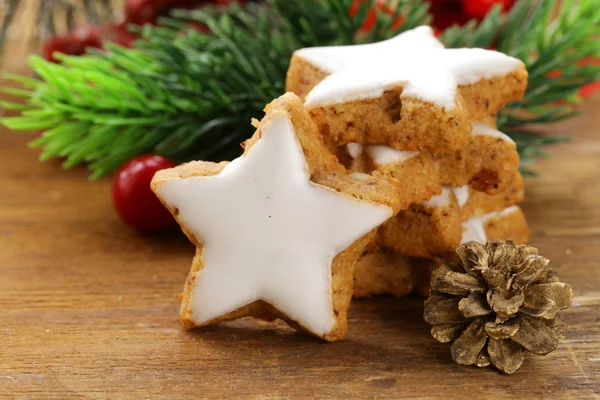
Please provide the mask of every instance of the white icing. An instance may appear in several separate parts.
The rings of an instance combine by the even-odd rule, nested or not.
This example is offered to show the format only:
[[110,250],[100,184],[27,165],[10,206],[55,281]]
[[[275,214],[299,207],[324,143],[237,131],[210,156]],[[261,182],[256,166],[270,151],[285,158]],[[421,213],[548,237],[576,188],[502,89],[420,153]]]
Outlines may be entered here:
[[457,187],[453,188],[454,195],[455,195],[457,199],[458,207],[461,208],[465,205],[468,200],[469,196],[469,185],[463,185],[465,186]]
[[484,244],[487,242],[487,235],[481,218],[472,218],[462,223],[463,231],[460,244],[463,244],[471,241],[475,241]]
[[477,122],[473,124],[472,132],[472,136],[490,136],[499,138],[511,143],[515,143],[510,137],[502,132],[492,128],[480,122]]
[[419,155],[419,151],[405,151],[397,150],[385,145],[363,145],[356,143],[351,143],[346,146],[347,153],[353,158],[356,159],[365,151],[369,157],[375,164],[380,166],[393,163],[400,163]]
[[261,139],[243,156],[230,163],[218,175],[165,181],[159,188],[159,195],[167,204],[178,209],[183,224],[204,245],[202,256],[204,268],[196,273],[195,286],[191,294],[192,320],[199,324],[209,321],[258,300],[266,301],[314,333],[322,335],[332,330],[335,322],[332,301],[331,263],[335,256],[392,215],[392,211],[389,207],[359,200],[326,187],[311,182],[305,158],[294,132],[294,128],[286,115],[276,114],[263,130]]
[[403,86],[401,97],[412,97],[426,101],[430,101],[449,110],[454,109],[457,86],[475,83],[480,80],[505,75],[523,66],[520,60],[495,51],[480,49],[446,49],[435,37],[431,28],[425,25],[405,32],[385,41],[365,45],[318,47],[300,49],[294,54],[330,74],[310,91],[304,102],[308,108],[341,103],[354,100],[380,97],[384,91]]
[[348,154],[354,159],[358,158],[363,152],[363,145],[362,145],[358,143],[348,143],[346,147]]
[[380,166],[393,163],[400,163],[419,155],[419,151],[403,151],[394,149],[388,146],[382,145],[369,145],[365,146],[365,150],[374,163]]
[[450,196],[451,188],[448,186],[442,186],[442,194],[438,195],[432,197],[428,200],[422,202],[422,204],[426,206],[433,207],[445,206],[450,204]]
[[491,219],[493,219],[505,217],[519,210],[519,207],[515,205],[507,208],[499,212],[492,212],[476,218],[471,218],[461,224],[464,230],[461,239],[461,245],[470,241],[476,241],[484,244],[488,241],[485,229],[484,224]]
[[506,208],[498,212],[494,212],[486,214],[481,217],[484,223],[491,219],[500,218],[506,217],[507,216],[519,210],[519,206],[515,205]]

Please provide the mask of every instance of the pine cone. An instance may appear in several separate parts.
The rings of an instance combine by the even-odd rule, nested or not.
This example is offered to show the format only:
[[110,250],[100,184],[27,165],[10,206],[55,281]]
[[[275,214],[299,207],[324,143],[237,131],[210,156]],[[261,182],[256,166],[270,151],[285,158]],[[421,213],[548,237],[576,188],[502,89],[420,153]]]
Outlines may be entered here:
[[483,367],[491,364],[498,369],[508,374],[515,372],[523,363],[525,349],[537,354],[548,354],[556,348],[560,335],[566,328],[566,324],[556,311],[570,307],[572,300],[572,290],[569,285],[559,282],[557,275],[548,265],[549,260],[539,255],[537,249],[526,245],[516,245],[511,241],[491,240],[485,245],[475,242],[466,243],[456,250],[459,262],[446,264],[434,271],[431,280],[431,296],[426,300],[424,315],[426,321],[432,325],[431,334],[438,341],[444,343],[454,341],[451,347],[452,358],[459,364]]

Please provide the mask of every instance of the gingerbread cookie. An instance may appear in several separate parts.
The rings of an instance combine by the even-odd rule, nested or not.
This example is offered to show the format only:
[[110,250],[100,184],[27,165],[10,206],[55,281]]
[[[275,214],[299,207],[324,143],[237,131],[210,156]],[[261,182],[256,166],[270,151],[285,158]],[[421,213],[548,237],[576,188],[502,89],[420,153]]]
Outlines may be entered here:
[[402,297],[413,291],[413,278],[411,272],[412,264],[410,258],[388,250],[366,251],[356,264],[354,279],[354,297],[371,297],[375,295],[391,294],[397,297]]
[[181,321],[189,329],[245,316],[282,319],[292,325],[329,341],[341,339],[347,331],[346,313],[352,294],[354,264],[367,244],[371,241],[378,226],[397,212],[403,202],[390,178],[348,173],[325,147],[314,124],[297,96],[288,93],[265,107],[266,114],[252,138],[246,141],[244,155],[230,163],[195,162],[157,172],[152,181],[152,188],[164,204],[173,214],[186,234],[197,247],[197,254],[185,286],[181,308]]
[[463,229],[460,222],[476,217],[485,218],[489,213],[498,212],[510,206],[516,205],[523,201],[524,195],[524,184],[521,176],[517,174],[517,178],[505,191],[492,196],[474,190],[467,186],[455,188],[444,186],[441,195],[434,196],[429,200],[413,204],[406,210],[400,211],[397,216],[387,221],[379,230],[377,236],[377,244],[382,247],[391,249],[401,254],[410,256],[428,258],[445,255],[453,252],[459,246]]
[[514,141],[501,132],[480,123],[474,123],[471,135],[471,140],[468,146],[454,153],[432,154],[425,152],[396,150],[384,145],[362,145],[354,143],[338,148],[337,155],[341,162],[350,170],[368,173],[375,171],[394,177],[401,183],[399,190],[412,202],[416,203],[441,193],[441,185],[447,185],[457,187],[467,185],[491,195],[501,193],[510,188],[518,172],[519,156]]
[[413,204],[406,210],[399,212],[397,216],[386,222],[379,230],[377,236],[377,242],[381,247],[391,249],[401,254],[426,258],[438,255],[442,255],[452,252],[459,244],[461,235],[460,214],[455,196],[450,187],[443,187],[442,193],[418,204]]
[[[429,296],[430,280],[432,271],[456,255],[453,251],[445,257],[435,257],[431,259],[410,257],[385,249],[375,249],[365,252],[356,265],[354,297],[370,297],[374,295],[389,294],[399,297],[406,295],[412,291],[424,297]],[[512,206],[499,212],[490,213],[478,218],[473,218],[463,223],[464,231],[461,244],[473,239],[484,244],[487,240],[496,239],[510,239],[519,244],[526,244],[529,239],[529,230],[524,214],[518,206]]]
[[489,194],[496,194],[506,189],[513,181],[518,172],[519,158],[515,142],[509,137],[503,133],[482,123],[473,123],[471,142],[464,148],[453,153],[434,155],[438,165],[442,183],[454,187],[469,185],[474,189]]
[[441,193],[441,179],[439,173],[439,169],[434,161],[433,156],[425,152],[396,150],[386,145],[362,145],[354,143],[338,148],[337,156],[340,160],[350,171],[367,173],[371,174],[376,171],[384,175],[395,178],[399,183],[398,190],[402,193],[403,197],[412,203],[416,203]]
[[527,72],[521,61],[498,52],[480,49],[446,49],[435,37],[430,27],[421,26],[379,43],[349,46],[304,48],[294,53],[287,75],[286,89],[300,95],[327,142],[332,146],[351,143],[386,144],[398,150],[424,150],[435,153],[456,151],[468,144],[470,139],[471,123],[496,113],[504,104],[521,98],[527,85]]
[[523,212],[519,206],[514,205],[497,212],[487,213],[480,217],[471,218],[462,223],[463,231],[460,245],[472,241],[484,243],[491,239],[510,239],[519,244],[524,244],[529,241],[530,231]]
[[485,193],[477,191],[467,185],[452,189],[455,194],[460,212],[461,220],[465,221],[470,218],[475,217],[480,217],[486,214],[498,211],[523,202],[525,189],[523,179],[521,175],[517,174],[512,184],[503,191],[494,195],[486,195]]
[[[483,243],[493,239],[504,240],[511,239],[517,244],[526,244],[529,240],[530,234],[530,230],[523,212],[521,208],[517,206],[511,206],[499,212],[492,212],[478,218],[472,218],[463,223],[463,236],[461,240],[461,244],[473,240]],[[429,296],[430,283],[432,271],[449,260],[456,262],[456,253],[452,253],[445,258],[436,258],[431,260],[421,259],[413,259],[412,268],[414,291],[421,296],[425,297]],[[382,271],[378,275],[383,276]]]

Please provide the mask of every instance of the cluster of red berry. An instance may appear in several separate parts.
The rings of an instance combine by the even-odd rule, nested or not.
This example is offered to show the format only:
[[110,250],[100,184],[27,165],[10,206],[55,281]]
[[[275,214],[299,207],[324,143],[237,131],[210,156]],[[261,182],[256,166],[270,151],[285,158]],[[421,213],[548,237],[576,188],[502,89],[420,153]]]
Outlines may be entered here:
[[[125,20],[117,24],[107,24],[99,26],[92,24],[81,25],[76,27],[65,36],[53,36],[45,42],[42,53],[44,58],[52,62],[57,62],[54,53],[58,52],[70,55],[79,55],[84,54],[87,48],[103,48],[103,41],[110,41],[129,48],[137,37],[126,29],[128,24],[143,25],[148,23],[154,24],[159,16],[167,14],[171,9],[180,8],[192,9],[208,3],[219,5],[226,5],[234,1],[242,3],[246,0],[125,0]],[[202,30],[202,27],[195,26],[195,28]]]

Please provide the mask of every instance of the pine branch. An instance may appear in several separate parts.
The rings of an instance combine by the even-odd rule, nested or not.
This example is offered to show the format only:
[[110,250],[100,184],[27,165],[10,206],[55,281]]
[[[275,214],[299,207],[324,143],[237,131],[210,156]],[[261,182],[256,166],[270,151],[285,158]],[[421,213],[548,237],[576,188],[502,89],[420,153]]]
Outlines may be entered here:
[[557,122],[577,115],[577,107],[581,100],[577,95],[578,90],[585,85],[600,80],[600,67],[591,65],[580,65],[588,57],[600,57],[600,10],[596,0],[583,0],[574,5],[572,0],[562,2],[557,14],[556,3],[550,0],[536,2],[532,0],[520,0],[506,17],[502,15],[498,6],[477,26],[472,22],[462,27],[454,27],[444,32],[441,39],[449,47],[489,47],[495,44],[499,51],[512,55],[524,61],[529,74],[528,88],[522,100],[508,104],[498,115],[498,127],[516,139],[522,162],[521,172],[528,175],[534,174],[528,167],[534,158],[547,156],[539,147],[565,141],[567,137],[541,138],[528,130],[527,124]]
[[[31,90],[27,108],[20,117],[2,119],[3,123],[11,129],[46,130],[43,136],[31,145],[44,147],[42,158],[65,157],[64,168],[87,162],[93,171],[92,178],[96,178],[114,169],[134,155],[146,152],[155,152],[179,161],[194,159],[217,160],[234,157],[240,152],[239,143],[252,134],[250,119],[261,114],[265,104],[284,92],[285,76],[290,57],[296,48],[318,44],[350,44],[361,22],[345,15],[353,0],[337,0],[290,2],[283,0],[272,0],[271,6],[250,4],[244,9],[234,5],[225,13],[218,13],[213,9],[177,13],[178,19],[165,19],[159,27],[146,26],[142,30],[143,38],[134,50],[108,44],[108,52],[76,57],[62,56],[60,65],[48,63],[35,56],[30,59],[31,68],[42,78],[42,82],[28,81]],[[380,40],[399,32],[390,28],[392,19],[378,23],[372,40]],[[202,34],[186,27],[185,20],[201,22],[209,26],[212,34]],[[406,22],[401,31],[428,21],[423,16]],[[413,6],[405,0],[394,16],[407,9],[427,7],[421,4]],[[367,14],[370,4],[361,4],[356,19]]]
[[550,156],[547,152],[543,151],[542,147],[555,144],[567,142],[571,140],[571,137],[567,136],[541,136],[533,132],[525,132],[521,130],[514,130],[509,127],[504,128],[504,133],[508,134],[515,140],[520,156],[520,173],[524,176],[536,176],[539,174],[530,168],[535,163],[535,159],[540,158],[549,158]]
[[556,2],[549,0],[536,1],[532,0],[520,0],[506,17],[500,14],[500,7],[496,7],[477,27],[473,22],[461,27],[454,27],[444,32],[441,38],[449,47],[489,47],[495,43],[497,50],[521,59],[525,62],[529,75],[527,92],[522,100],[509,104],[499,115],[499,125],[512,128],[530,123],[543,123],[554,122],[573,116],[578,103],[577,92],[579,88],[600,79],[600,68],[592,65],[583,66],[579,64],[588,57],[600,57],[600,46],[598,39],[600,32],[600,11],[596,0],[582,0],[573,5],[573,0],[566,0],[561,3],[556,16]]
[[[96,178],[114,169],[131,157],[144,152],[159,153],[178,161],[194,159],[217,160],[231,158],[240,153],[239,143],[252,134],[250,119],[261,115],[264,105],[284,92],[285,76],[291,55],[297,48],[322,45],[341,45],[379,41],[428,22],[427,3],[414,0],[403,0],[391,15],[377,6],[377,23],[369,33],[360,32],[360,28],[373,3],[361,2],[353,17],[348,14],[354,0],[308,0],[304,1],[270,0],[268,4],[249,4],[245,9],[235,5],[223,12],[213,8],[175,13],[175,17],[162,20],[160,26],[145,26],[135,50],[108,44],[108,53],[95,52],[81,57],[63,56],[61,65],[48,63],[35,56],[30,59],[31,68],[41,77],[41,81],[23,77],[12,77],[25,85],[25,90],[3,89],[26,99],[26,104],[4,103],[4,107],[20,110],[21,116],[1,119],[10,129],[45,130],[44,135],[31,145],[43,147],[42,159],[64,156],[66,168],[85,162],[93,171],[92,178]],[[473,23],[446,32],[442,38],[452,47],[478,45],[484,47],[494,43],[504,51],[522,56],[530,68],[532,83],[525,99],[509,108],[499,119],[508,129],[532,121],[548,122],[570,115],[547,107],[554,100],[569,101],[561,92],[571,95],[581,85],[598,77],[598,68],[567,65],[574,60],[598,53],[600,46],[591,39],[598,34],[598,11],[591,9],[592,0],[580,0],[581,12],[561,7],[556,23],[548,23],[549,0],[542,0],[531,10],[532,0],[522,0],[507,17],[499,16],[498,9],[477,27]],[[211,34],[199,33],[185,25],[190,21],[202,22],[210,28]],[[559,79],[546,81],[546,73],[559,68],[564,72]],[[527,28],[527,38],[513,37]],[[404,20],[400,26],[393,24],[401,15]],[[537,155],[530,150],[522,156]],[[537,147],[536,141],[525,142]]]

